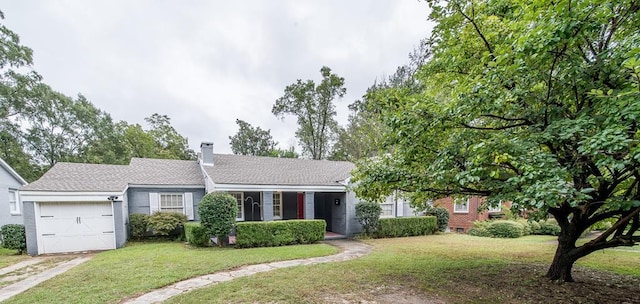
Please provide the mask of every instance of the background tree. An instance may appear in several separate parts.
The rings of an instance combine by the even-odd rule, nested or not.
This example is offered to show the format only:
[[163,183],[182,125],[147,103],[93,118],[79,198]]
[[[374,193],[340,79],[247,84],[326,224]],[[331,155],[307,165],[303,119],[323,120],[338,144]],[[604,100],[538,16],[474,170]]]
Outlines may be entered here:
[[144,119],[150,127],[149,133],[154,139],[157,145],[155,154],[157,158],[174,159],[195,159],[195,152],[188,147],[188,139],[179,134],[170,123],[170,118],[166,115],[162,115],[155,113],[151,116]]
[[294,150],[296,149],[292,146],[288,148],[290,149],[285,149],[275,148],[270,151],[268,156],[272,157],[283,158],[299,158],[299,154]]
[[386,145],[382,136],[388,129],[382,120],[376,102],[380,100],[385,100],[388,88],[401,89],[405,95],[419,92],[423,87],[416,77],[416,73],[428,57],[429,52],[424,39],[409,55],[409,63],[399,67],[390,77],[382,77],[382,81],[377,81],[370,87],[362,98],[349,105],[350,113],[347,127],[339,127],[337,133],[337,139],[334,145],[329,160],[343,160],[355,162],[360,159],[390,152],[394,148]]
[[303,81],[299,79],[293,84],[286,87],[283,96],[277,99],[272,109],[272,113],[281,119],[287,114],[296,116],[298,121],[297,137],[303,150],[303,154],[307,155],[313,159],[325,159],[329,154],[338,124],[335,119],[336,114],[333,100],[337,97],[343,97],[346,93],[344,86],[344,79],[332,73],[330,68],[323,66],[320,71],[323,79],[317,86],[313,80]]
[[[553,280],[572,281],[571,270],[576,260],[598,250],[619,246],[633,246],[640,238],[635,234],[640,226],[640,157],[638,121],[640,114],[640,33],[637,26],[640,22],[639,1],[594,2],[590,1],[428,1],[432,9],[430,19],[436,23],[432,36],[427,42],[433,53],[419,70],[417,78],[423,87],[416,94],[394,87],[385,90],[384,97],[376,100],[375,104],[389,129],[386,133],[386,145],[399,147],[391,155],[363,161],[356,170],[357,194],[363,198],[377,199],[397,189],[425,198],[438,198],[455,195],[476,195],[488,197],[488,205],[496,206],[500,200],[511,200],[513,210],[537,210],[538,215],[552,214],[561,227],[556,254],[546,276]],[[589,226],[613,218],[615,224],[593,240],[579,246],[575,242]]]
[[250,124],[240,119],[236,119],[236,123],[239,128],[238,132],[233,136],[229,136],[232,152],[235,154],[243,155],[266,156],[270,156],[270,152],[275,149],[276,143],[273,139],[270,130],[264,130],[259,127],[254,127]]

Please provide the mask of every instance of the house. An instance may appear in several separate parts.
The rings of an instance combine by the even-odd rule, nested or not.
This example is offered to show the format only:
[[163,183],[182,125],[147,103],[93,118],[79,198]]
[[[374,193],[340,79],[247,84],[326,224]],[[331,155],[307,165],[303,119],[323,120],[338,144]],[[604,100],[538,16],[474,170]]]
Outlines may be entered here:
[[[113,249],[123,247],[128,237],[129,214],[136,213],[150,214],[156,211],[171,211],[184,213],[191,220],[198,221],[198,203],[206,193],[218,191],[227,192],[236,198],[239,210],[237,221],[265,221],[299,219],[324,219],[327,224],[327,230],[340,235],[350,236],[362,229],[355,219],[355,204],[359,201],[347,186],[353,164],[349,162],[214,154],[213,143],[203,142],[197,161],[133,158],[129,165],[120,165],[61,163],[55,165],[38,180],[20,189],[24,212],[24,219],[27,241],[27,252],[31,255],[66,252]],[[385,208],[389,216],[402,216],[406,207],[404,201],[397,200],[386,203]]]
[[0,159],[0,192],[4,193],[0,197],[0,227],[7,224],[23,224],[23,209],[20,200],[18,188],[27,185],[27,182],[11,167],[2,159]]
[[456,199],[449,197],[437,200],[433,204],[447,209],[450,215],[449,222],[449,228],[451,232],[466,233],[473,225],[474,221],[482,221],[502,216],[502,205],[486,210],[478,210],[484,202],[483,198],[475,196],[463,198],[456,198]]

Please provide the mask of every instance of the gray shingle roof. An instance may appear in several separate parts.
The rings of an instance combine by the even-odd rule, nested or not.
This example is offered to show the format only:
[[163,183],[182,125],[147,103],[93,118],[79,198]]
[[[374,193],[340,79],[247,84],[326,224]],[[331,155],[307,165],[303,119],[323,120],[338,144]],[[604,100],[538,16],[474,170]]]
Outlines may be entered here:
[[312,185],[316,186],[341,185],[337,182],[347,179],[350,175],[351,170],[355,167],[353,163],[340,161],[312,160],[234,155],[214,154],[214,166],[204,166],[207,173],[212,179],[214,183],[229,184],[274,185]]
[[129,166],[123,165],[88,164],[82,163],[70,163],[58,162],[38,180],[20,189],[22,190],[35,191],[68,191],[97,192],[102,191],[109,192],[121,191],[127,186],[126,177],[129,173]]
[[[133,158],[129,165],[116,165],[73,163],[60,162],[55,165],[38,180],[22,188],[26,191],[83,192],[116,192],[124,190],[127,185],[177,185],[204,186],[204,180],[199,164],[195,161],[156,159]],[[215,166],[203,166],[215,183],[230,184],[275,185],[328,186],[338,186],[339,182],[348,178],[354,166],[351,162],[326,161],[215,154],[214,159]]]
[[132,158],[130,163],[131,171],[131,175],[128,179],[129,184],[142,185],[200,185],[204,186],[204,178],[201,171],[200,166],[197,161],[183,160],[152,159],[144,158]]
[[129,165],[107,165],[101,164],[67,163],[61,162],[56,164],[38,180],[21,189],[28,191],[72,191],[95,192],[103,191],[110,192],[123,191],[128,184],[143,185],[204,185],[203,177],[199,166],[196,161],[133,158]]

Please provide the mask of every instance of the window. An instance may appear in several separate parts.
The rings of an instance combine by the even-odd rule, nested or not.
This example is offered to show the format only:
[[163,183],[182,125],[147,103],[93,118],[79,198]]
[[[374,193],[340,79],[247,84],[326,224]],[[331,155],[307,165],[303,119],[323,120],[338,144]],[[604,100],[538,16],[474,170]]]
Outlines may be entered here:
[[183,194],[160,194],[160,211],[165,212],[175,212],[179,213],[184,214],[184,199]]
[[462,199],[454,199],[454,213],[468,213],[469,211],[469,200],[466,198]]
[[276,219],[282,219],[282,196],[281,192],[274,192],[273,195],[273,218]]
[[494,207],[490,207],[488,208],[488,212],[493,213],[502,212],[502,201],[500,201],[498,205]]
[[393,215],[393,203],[389,203],[385,202],[380,205],[382,210],[381,215],[381,217],[392,217]]
[[9,190],[8,194],[10,211],[11,214],[20,214],[20,209],[18,197],[18,194],[16,190]]
[[235,198],[236,198],[238,209],[238,213],[236,219],[238,221],[244,221],[244,192],[229,192],[229,194]]
[[394,215],[394,208],[395,204],[394,203],[395,199],[395,195],[390,195],[392,196],[387,197],[386,201],[380,204],[382,211],[380,217],[393,217]]

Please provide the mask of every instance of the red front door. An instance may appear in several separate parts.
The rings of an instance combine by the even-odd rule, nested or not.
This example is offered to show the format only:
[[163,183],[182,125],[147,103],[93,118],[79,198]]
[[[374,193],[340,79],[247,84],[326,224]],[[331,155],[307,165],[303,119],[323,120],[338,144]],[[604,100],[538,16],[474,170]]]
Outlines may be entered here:
[[297,193],[297,218],[300,219],[304,219],[304,193]]

